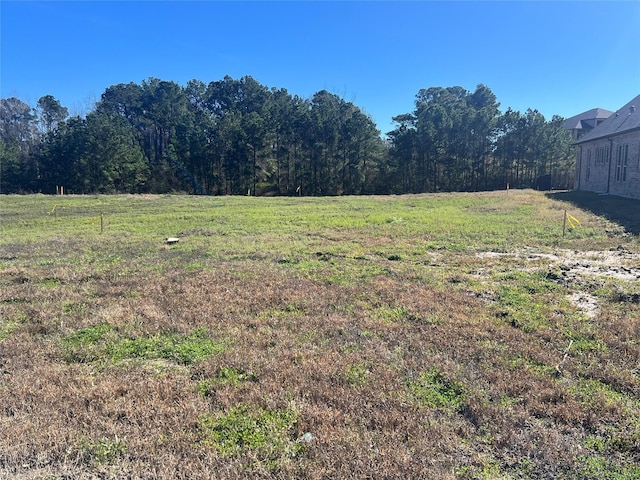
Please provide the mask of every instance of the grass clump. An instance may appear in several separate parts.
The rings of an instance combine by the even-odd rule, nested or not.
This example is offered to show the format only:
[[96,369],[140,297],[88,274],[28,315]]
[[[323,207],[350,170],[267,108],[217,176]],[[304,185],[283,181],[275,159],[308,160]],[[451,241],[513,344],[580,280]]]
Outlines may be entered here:
[[550,378],[557,374],[555,367],[533,359],[522,357],[517,357],[509,360],[509,367],[516,371],[525,371],[543,377],[548,377]]
[[408,310],[402,306],[390,307],[383,306],[378,308],[374,311],[374,317],[380,319],[383,323],[389,324],[400,321],[404,320],[410,316]]
[[640,467],[636,464],[619,464],[599,455],[593,455],[581,458],[583,466],[576,472],[578,477],[583,478],[587,478],[597,480],[635,480],[640,478]]
[[257,381],[257,377],[255,373],[232,367],[221,366],[215,378],[199,381],[196,388],[199,395],[203,397],[209,397],[217,385],[230,385],[236,387],[246,382],[253,382]]
[[294,456],[301,448],[300,444],[295,441],[294,428],[298,418],[297,412],[291,407],[271,410],[243,403],[231,407],[226,413],[214,413],[201,416],[198,423],[203,445],[211,446],[220,454],[226,457],[247,454],[254,454],[258,459],[272,464],[282,458]]
[[369,362],[363,361],[365,362],[359,362],[348,366],[345,370],[345,378],[348,383],[353,386],[358,387],[364,386],[368,379],[371,374],[371,366]]
[[575,395],[578,400],[586,406],[596,412],[601,413],[617,413],[620,417],[618,421],[622,425],[627,424],[634,425],[636,430],[640,433],[640,402],[635,395],[621,392],[613,388],[613,386],[597,379],[580,378],[576,383],[568,388],[569,392]]
[[12,332],[16,330],[19,326],[19,323],[18,323],[14,321],[8,321],[0,325],[0,342],[1,342],[10,336]]
[[224,347],[208,337],[204,329],[199,328],[187,335],[172,334],[160,334],[149,337],[122,337],[117,330],[109,324],[101,324],[83,329],[71,335],[64,339],[65,357],[68,362],[81,362],[79,363],[106,361],[117,363],[127,359],[140,359],[144,360],[163,359],[186,365],[192,364],[223,351]]
[[99,465],[112,463],[122,456],[128,449],[127,445],[116,435],[113,439],[109,438],[101,438],[96,441],[90,440],[81,441],[80,446],[81,457],[85,463],[92,465]]
[[517,272],[512,272],[497,277],[499,281],[497,306],[500,310],[499,315],[506,318],[512,326],[525,332],[530,333],[549,327],[549,320],[552,316],[557,300],[554,292],[560,287],[546,279],[545,275]]
[[409,389],[412,394],[420,404],[431,408],[455,411],[460,410],[467,396],[465,387],[462,383],[450,380],[435,366],[422,373],[418,376],[418,380],[409,381]]
[[102,359],[106,359],[106,345],[114,341],[114,329],[110,324],[104,323],[82,329],[70,335],[63,340],[64,352],[66,362],[88,363]]
[[244,382],[249,381],[256,381],[257,379],[255,373],[251,372],[247,372],[242,369],[238,369],[233,367],[226,367],[222,366],[224,367],[220,367],[218,374],[216,378],[220,383],[229,384],[235,386],[237,386]]

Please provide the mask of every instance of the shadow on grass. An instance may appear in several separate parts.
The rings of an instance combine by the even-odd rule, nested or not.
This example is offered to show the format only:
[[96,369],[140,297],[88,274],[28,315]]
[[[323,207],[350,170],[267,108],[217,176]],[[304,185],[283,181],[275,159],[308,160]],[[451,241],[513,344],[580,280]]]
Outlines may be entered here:
[[609,195],[601,195],[596,193],[584,191],[564,191],[560,192],[551,192],[546,194],[548,198],[555,200],[569,203],[579,208],[590,211],[595,214],[603,217],[624,227],[627,232],[636,235],[640,234],[640,200],[631,199]]

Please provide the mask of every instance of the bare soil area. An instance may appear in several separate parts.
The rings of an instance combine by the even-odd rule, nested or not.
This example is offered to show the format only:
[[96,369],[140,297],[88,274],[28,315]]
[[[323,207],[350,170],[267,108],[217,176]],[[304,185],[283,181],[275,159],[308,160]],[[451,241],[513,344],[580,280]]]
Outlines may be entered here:
[[[640,281],[640,255],[619,246],[616,250],[596,251],[582,251],[563,249],[556,249],[551,252],[539,252],[532,249],[525,249],[511,253],[491,252],[481,252],[476,255],[481,258],[513,259],[523,261],[527,264],[535,264],[534,270],[544,268],[548,270],[548,277],[557,282],[577,290],[567,295],[569,300],[589,318],[594,318],[598,313],[598,297],[581,288],[595,279],[628,282]],[[640,300],[640,294],[620,294],[627,296],[626,300],[636,303]]]

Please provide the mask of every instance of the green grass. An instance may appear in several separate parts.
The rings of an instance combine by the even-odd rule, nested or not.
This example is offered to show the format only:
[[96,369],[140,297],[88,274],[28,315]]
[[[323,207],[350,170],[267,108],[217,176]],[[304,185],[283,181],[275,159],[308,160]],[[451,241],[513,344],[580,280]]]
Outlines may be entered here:
[[627,415],[629,419],[634,419],[638,427],[640,427],[640,400],[635,396],[622,393],[617,391],[609,385],[599,380],[593,379],[580,379],[575,385],[569,388],[569,391],[573,393],[583,402],[597,410],[602,410],[613,407],[619,409]]
[[15,331],[19,326],[19,325],[16,321],[8,320],[10,321],[5,321],[0,324],[0,342],[5,339],[9,337],[13,331]]
[[199,419],[200,432],[202,437],[201,444],[211,446],[223,456],[236,456],[251,453],[257,456],[258,460],[272,467],[276,465],[275,461],[282,457],[294,456],[302,447],[296,441],[293,430],[298,417],[296,412],[293,408],[267,409],[242,403],[227,409],[229,411],[206,414]]
[[466,395],[466,388],[462,383],[448,379],[437,367],[432,367],[427,371],[420,373],[415,380],[409,380],[408,385],[412,394],[420,404],[431,408],[455,411],[459,410],[463,405]]
[[[23,244],[25,239],[43,256],[63,248],[68,249],[58,260],[81,257],[82,262],[114,266],[133,253],[155,257],[163,253],[163,238],[176,235],[183,240],[170,249],[171,254],[183,256],[191,252],[205,252],[212,258],[245,257],[271,251],[283,258],[294,258],[311,253],[322,252],[353,258],[380,253],[388,259],[399,261],[416,256],[416,237],[420,237],[423,250],[481,250],[504,251],[517,244],[545,246],[567,245],[586,238],[593,242],[604,242],[608,236],[583,218],[585,227],[562,239],[563,209],[551,203],[541,210],[537,204],[521,205],[521,194],[511,192],[509,197],[504,193],[482,197],[460,196],[356,197],[308,199],[276,198],[146,196],[108,196],[84,197],[10,196],[3,199],[2,245],[9,246],[14,242]],[[104,214],[104,233],[95,220]],[[359,239],[363,232],[373,245],[363,244]],[[56,219],[47,214],[56,204]],[[111,250],[108,254],[100,248],[108,245]]]
[[381,306],[373,312],[374,317],[380,318],[384,322],[389,324],[395,322],[401,321],[406,319],[411,316],[406,308],[399,306],[393,307]]
[[127,450],[127,445],[121,440],[116,435],[113,439],[109,438],[101,438],[96,441],[86,440],[80,442],[79,447],[83,461],[90,465],[101,464],[108,464],[113,462],[123,455],[124,455]]
[[78,331],[70,335],[63,340],[66,360],[70,362],[99,362],[106,359],[112,362],[120,362],[127,359],[137,359],[144,360],[163,359],[186,365],[192,364],[216,354],[221,353],[224,349],[223,345],[212,340],[203,329],[197,329],[187,335],[169,334],[160,334],[148,337],[131,337],[125,332],[121,332],[108,324],[100,324],[93,327],[89,327]]
[[[413,478],[638,478],[640,327],[639,282],[607,275],[604,256],[621,271],[638,269],[638,234],[611,219],[637,215],[637,202],[609,216],[592,212],[615,199],[594,196],[586,209],[580,197],[523,191],[466,194],[300,198],[148,196],[5,196],[0,203],[0,477],[23,478]],[[562,235],[564,209],[580,220],[581,226]],[[573,298],[588,293],[598,308],[589,315]],[[166,245],[166,237],[179,237],[178,244]]]
[[242,369],[231,367],[221,366],[214,378],[202,380],[198,382],[196,388],[199,394],[204,397],[210,397],[216,388],[221,385],[230,385],[236,387],[245,382],[255,382],[259,380],[254,372],[248,372]]
[[640,466],[633,464],[625,464],[621,465],[611,461],[601,456],[593,455],[581,459],[584,466],[580,468],[577,474],[582,478],[587,478],[597,480],[627,480],[640,478]]
[[356,387],[360,387],[365,384],[372,373],[371,370],[371,365],[367,362],[359,362],[354,364],[348,365],[345,371],[345,378],[348,383],[352,386]]

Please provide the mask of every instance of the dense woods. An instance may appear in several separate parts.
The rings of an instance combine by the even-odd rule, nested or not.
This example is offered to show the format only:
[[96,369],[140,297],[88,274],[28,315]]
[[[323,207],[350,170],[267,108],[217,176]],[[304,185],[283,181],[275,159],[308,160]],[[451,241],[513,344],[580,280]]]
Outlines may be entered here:
[[382,194],[489,190],[501,188],[568,188],[573,184],[571,134],[561,128],[562,118],[555,116],[549,121],[536,110],[500,112],[500,105],[491,89],[480,84],[473,93],[461,87],[436,87],[420,90],[415,97],[415,110],[392,117],[396,127],[383,138],[374,121],[357,106],[323,89],[307,99],[289,93],[285,88],[268,88],[249,76],[236,79],[229,77],[208,84],[194,79],[183,85],[154,78],[137,83],[110,85],[87,116],[68,116],[68,110],[52,95],[43,96],[34,108],[17,98],[0,99],[0,193],[56,193],[61,185],[67,193],[155,193],[178,192],[211,195],[305,195]]

